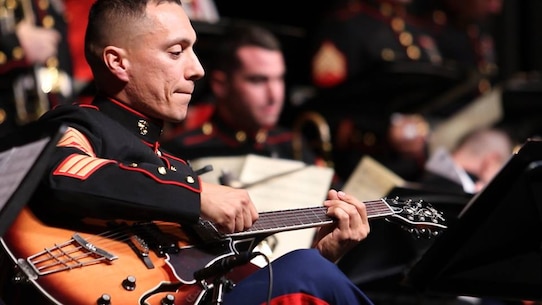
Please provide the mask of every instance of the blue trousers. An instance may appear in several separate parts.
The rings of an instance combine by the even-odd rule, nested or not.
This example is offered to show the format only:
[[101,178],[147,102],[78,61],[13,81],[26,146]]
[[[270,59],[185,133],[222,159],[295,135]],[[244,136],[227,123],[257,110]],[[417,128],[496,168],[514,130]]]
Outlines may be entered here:
[[[320,255],[316,249],[304,249],[292,251],[272,262],[271,268],[273,277],[272,296],[272,301],[270,305],[281,304],[289,304],[293,305],[304,304],[314,304],[351,305],[360,304],[369,305],[373,304],[363,292],[351,282],[337,266]],[[265,267],[255,272],[240,282],[229,292],[224,295],[224,305],[258,305],[266,303],[269,289],[269,268]],[[302,300],[298,298],[292,303],[291,299],[287,302],[279,300],[294,294],[308,296]]]

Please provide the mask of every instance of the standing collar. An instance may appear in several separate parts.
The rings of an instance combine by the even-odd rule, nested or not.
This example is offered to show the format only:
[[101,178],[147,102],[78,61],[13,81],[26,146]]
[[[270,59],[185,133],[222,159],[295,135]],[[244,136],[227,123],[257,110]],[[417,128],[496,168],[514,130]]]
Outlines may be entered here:
[[163,122],[149,117],[135,110],[129,106],[115,99],[102,97],[96,97],[92,104],[99,108],[101,112],[105,114],[122,125],[141,139],[150,143],[153,143],[158,141],[162,133]]

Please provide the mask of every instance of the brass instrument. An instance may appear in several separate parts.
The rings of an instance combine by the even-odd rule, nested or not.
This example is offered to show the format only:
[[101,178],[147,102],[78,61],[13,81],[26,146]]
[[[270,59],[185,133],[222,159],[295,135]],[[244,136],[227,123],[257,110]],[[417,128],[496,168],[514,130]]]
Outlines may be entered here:
[[330,127],[325,118],[320,114],[314,111],[307,111],[297,117],[293,124],[293,140],[292,142],[294,154],[294,158],[298,160],[302,160],[304,139],[310,139],[306,135],[307,123],[311,123],[318,133],[318,139],[309,141],[311,148],[321,154],[327,166],[333,168],[334,165],[332,155],[332,145]]
[[[58,68],[59,64],[58,58],[54,56],[47,60],[44,65],[34,65],[28,73],[23,73],[15,78],[13,82],[13,91],[17,120],[18,124],[25,124],[37,119],[50,108],[49,94],[58,94],[68,98],[72,93],[72,88],[71,79],[68,74]],[[17,8],[17,1],[6,1],[2,0],[0,3],[0,25],[2,28],[2,32],[14,32],[18,21],[14,12]],[[20,2],[23,19],[32,24],[36,24],[31,0],[20,0]],[[50,28],[54,26],[54,21],[42,25],[46,28]]]

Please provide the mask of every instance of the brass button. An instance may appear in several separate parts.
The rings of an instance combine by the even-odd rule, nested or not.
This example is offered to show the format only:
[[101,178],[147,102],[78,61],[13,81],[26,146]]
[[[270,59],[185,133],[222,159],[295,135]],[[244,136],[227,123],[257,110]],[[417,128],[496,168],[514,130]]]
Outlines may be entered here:
[[171,166],[170,169],[171,171],[176,172],[177,170],[175,166]]
[[393,61],[395,58],[395,54],[393,50],[389,48],[383,48],[381,52],[381,58],[385,61]]
[[259,131],[256,135],[255,140],[256,138],[256,142],[262,144],[260,143],[264,143],[267,139],[267,133],[264,131]]
[[212,134],[213,130],[213,125],[210,123],[205,123],[204,125],[203,123],[202,130],[203,134],[208,135]]
[[130,166],[136,168],[134,167],[138,167],[138,164],[136,163],[131,163]]
[[12,51],[12,57],[17,60],[21,60],[24,56],[24,52],[22,48],[20,47],[14,47]]
[[157,149],[156,154],[157,156],[161,157],[162,156],[162,152],[158,150]]
[[391,24],[392,29],[396,32],[400,32],[404,30],[405,28],[405,24],[403,20],[403,19],[396,17],[392,19]]
[[419,48],[416,46],[412,45],[407,48],[407,55],[410,59],[414,60],[418,60],[421,56],[421,52]]
[[191,176],[187,176],[186,179],[187,183],[193,184],[195,181],[195,179]]
[[412,35],[408,32],[404,31],[406,32],[402,32],[399,36],[399,40],[402,46],[408,46],[412,45],[413,41],[413,39]]
[[158,171],[161,175],[165,175],[167,172],[166,168],[161,166],[162,167],[158,167],[157,171],[158,169]]
[[247,138],[247,137],[246,133],[242,131],[238,131],[235,136],[236,140],[239,142],[245,142]]
[[54,18],[50,15],[46,15],[42,20],[43,27],[47,29],[50,29],[54,27],[55,23],[55,22]]

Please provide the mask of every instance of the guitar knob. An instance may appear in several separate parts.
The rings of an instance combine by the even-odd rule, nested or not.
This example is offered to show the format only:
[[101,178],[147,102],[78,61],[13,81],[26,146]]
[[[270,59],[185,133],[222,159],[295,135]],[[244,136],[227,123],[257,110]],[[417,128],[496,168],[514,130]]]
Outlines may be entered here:
[[133,276],[128,276],[127,278],[123,280],[122,285],[124,289],[128,291],[132,291],[135,290],[136,286],[136,278]]
[[107,294],[101,294],[103,295],[99,297],[97,301],[97,305],[111,305],[111,296]]
[[161,305],[174,305],[175,300],[175,296],[171,294],[167,294],[161,301]]

